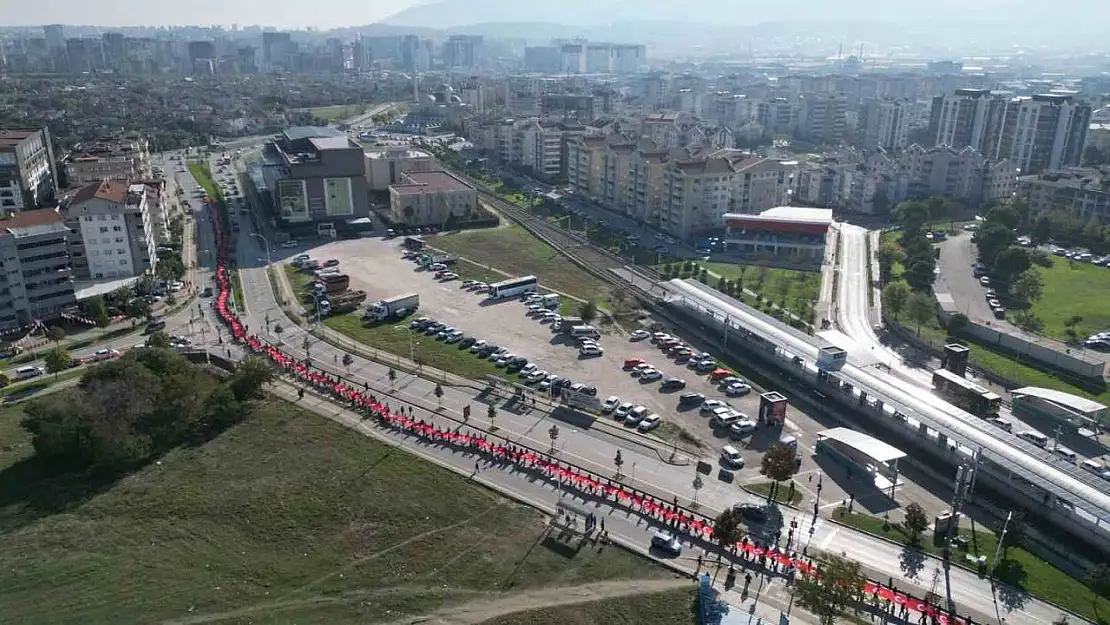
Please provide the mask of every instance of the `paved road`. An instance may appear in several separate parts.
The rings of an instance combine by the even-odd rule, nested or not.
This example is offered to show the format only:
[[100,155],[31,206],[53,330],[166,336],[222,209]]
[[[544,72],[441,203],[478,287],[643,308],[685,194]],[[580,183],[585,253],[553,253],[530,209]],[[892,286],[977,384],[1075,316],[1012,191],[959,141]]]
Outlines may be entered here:
[[[694,494],[691,486],[694,474],[690,466],[675,467],[667,463],[668,450],[658,451],[614,437],[598,428],[585,430],[562,423],[556,453],[567,460],[603,474],[615,472],[612,460],[619,446],[625,461],[624,471],[636,487],[648,490],[664,499],[678,498],[680,503],[687,504]],[[917,586],[919,595],[930,587],[936,560],[926,559],[921,570],[905,572],[903,550],[899,547],[819,518],[807,540],[823,549],[851,554],[872,568],[877,576],[893,578],[900,587]],[[246,266],[239,271],[249,310],[244,322],[255,332],[264,335],[264,315],[281,320],[286,330],[280,338],[289,353],[303,357],[302,342],[308,336],[312,360],[326,367],[328,362],[339,363],[344,352],[310,336],[286,318],[277,306],[265,269],[260,266]],[[972,610],[988,620],[995,614],[996,606],[991,585],[970,572],[955,568],[951,573],[950,593],[961,613]],[[549,415],[539,410],[517,413],[501,409],[495,422],[502,434],[542,449],[551,444],[547,435]],[[485,410],[473,388],[445,386],[442,404],[446,414],[460,416],[464,405],[476,406],[470,421],[477,427],[487,426]],[[697,494],[704,513],[708,514],[751,498],[736,488],[714,480],[705,480],[705,487]],[[411,405],[434,409],[437,402],[433,394],[435,383],[418,377],[402,375],[397,379],[398,398]],[[350,378],[382,393],[389,388],[387,367],[356,357],[350,369]],[[1024,607],[1010,614],[1000,607],[1001,614],[1024,623],[1051,623],[1058,615],[1058,610],[1038,601],[1025,599]],[[238,258],[248,260],[265,256],[256,237],[244,237],[239,240]],[[791,512],[802,524],[807,529],[812,516]],[[521,480],[515,488],[527,488]],[[944,594],[943,581],[937,590]]]

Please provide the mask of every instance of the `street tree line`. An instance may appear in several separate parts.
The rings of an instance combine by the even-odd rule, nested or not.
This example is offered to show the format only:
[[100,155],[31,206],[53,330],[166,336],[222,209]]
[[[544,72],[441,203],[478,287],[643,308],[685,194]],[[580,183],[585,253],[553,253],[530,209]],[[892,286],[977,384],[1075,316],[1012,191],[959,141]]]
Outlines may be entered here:
[[28,404],[21,426],[30,434],[37,458],[53,470],[118,470],[143,464],[182,444],[203,440],[239,422],[249,414],[251,402],[261,397],[264,386],[274,379],[274,370],[268,362],[254,357],[243,361],[234,373],[221,380],[168,349],[143,348],[130,351],[122,357],[93,367],[84,373],[76,387],[59,391]]

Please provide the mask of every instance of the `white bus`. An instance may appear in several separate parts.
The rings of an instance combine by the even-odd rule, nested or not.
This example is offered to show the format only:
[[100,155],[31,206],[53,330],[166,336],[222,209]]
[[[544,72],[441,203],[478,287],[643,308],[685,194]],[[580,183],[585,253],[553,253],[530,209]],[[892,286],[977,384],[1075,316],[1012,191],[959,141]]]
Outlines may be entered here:
[[526,277],[514,278],[489,285],[489,299],[501,299],[515,297],[528,293],[532,293],[537,291],[539,286],[538,279],[534,276],[524,276]]

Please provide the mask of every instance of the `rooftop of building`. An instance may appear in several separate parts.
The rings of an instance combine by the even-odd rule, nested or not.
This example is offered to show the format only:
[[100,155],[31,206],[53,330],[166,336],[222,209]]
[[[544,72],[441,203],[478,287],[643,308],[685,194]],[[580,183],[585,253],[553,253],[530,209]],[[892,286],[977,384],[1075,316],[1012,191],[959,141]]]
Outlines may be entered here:
[[45,208],[4,214],[0,214],[0,231],[17,238],[44,234],[61,229],[68,230],[65,226],[63,218],[57,209]]
[[114,138],[110,139],[102,139],[91,142],[84,142],[76,146],[67,157],[70,161],[96,161],[103,158],[126,156],[142,152],[145,147],[140,140],[133,138]]
[[104,200],[116,204],[124,204],[129,205],[138,204],[141,199],[148,191],[148,183],[140,182],[131,182],[119,180],[109,180],[89,183],[62,198],[61,204],[63,209],[67,209],[72,206],[77,206],[94,199]]
[[402,178],[408,182],[401,184],[391,185],[390,189],[400,194],[419,194],[429,192],[448,192],[469,190],[474,188],[462,180],[447,172],[439,171],[431,172],[417,172],[404,174]]
[[340,136],[322,137],[313,137],[308,140],[310,144],[320,151],[331,150],[339,150],[360,147],[345,135]]
[[735,220],[774,221],[784,223],[815,224],[832,224],[833,209],[813,208],[794,206],[780,206],[765,210],[757,215],[753,214],[739,214],[731,213],[723,215],[725,220]]
[[347,137],[343,132],[331,127],[325,126],[296,126],[286,129],[283,133],[284,137],[289,141],[293,141],[316,138],[339,137]]
[[1019,182],[1035,182],[1041,184],[1062,187],[1082,188],[1105,191],[1110,190],[1110,167],[1089,168],[1071,168],[1047,171],[1036,175],[1019,177]]
[[1081,413],[1092,416],[1106,411],[1107,407],[1093,400],[1056,390],[1037,387],[1024,387],[1010,391],[1013,396],[1027,396],[1034,397],[1058,404]]
[[0,130],[0,148],[11,148],[17,146],[28,138],[40,132],[36,130],[24,130],[16,129],[14,130]]
[[432,156],[429,152],[405,146],[397,146],[395,147],[383,146],[364,150],[365,157],[373,159],[404,159],[429,158]]

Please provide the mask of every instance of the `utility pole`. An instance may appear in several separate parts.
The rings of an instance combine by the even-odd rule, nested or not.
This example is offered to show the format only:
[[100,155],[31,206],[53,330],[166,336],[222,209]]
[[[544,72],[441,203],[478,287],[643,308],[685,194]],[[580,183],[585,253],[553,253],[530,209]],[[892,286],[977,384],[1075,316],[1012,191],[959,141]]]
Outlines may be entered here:
[[1008,526],[1012,519],[1013,513],[1011,510],[1007,515],[1007,517],[997,541],[995,554],[994,555],[988,576],[993,586],[994,573],[998,560],[1004,544],[1005,536],[1008,531]]

